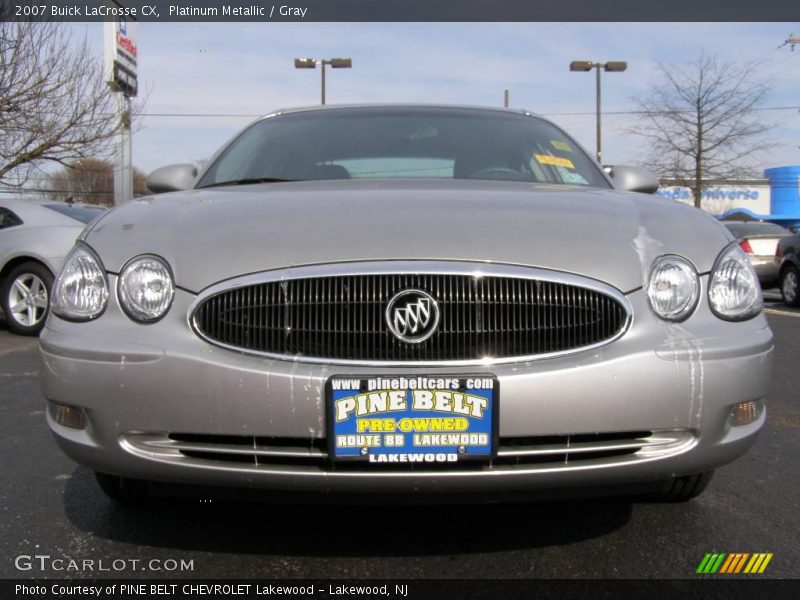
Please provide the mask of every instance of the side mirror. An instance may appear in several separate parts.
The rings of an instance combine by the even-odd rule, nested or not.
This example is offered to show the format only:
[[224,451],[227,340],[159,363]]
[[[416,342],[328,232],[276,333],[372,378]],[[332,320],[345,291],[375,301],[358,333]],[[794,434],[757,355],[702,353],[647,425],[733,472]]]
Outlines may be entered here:
[[154,193],[158,193],[187,190],[193,188],[198,174],[197,168],[189,164],[176,164],[159,168],[151,173],[148,177],[146,183],[148,189]]
[[659,184],[659,180],[649,171],[640,167],[624,166],[612,166],[610,169],[610,175],[615,186],[619,190],[654,194],[658,190]]

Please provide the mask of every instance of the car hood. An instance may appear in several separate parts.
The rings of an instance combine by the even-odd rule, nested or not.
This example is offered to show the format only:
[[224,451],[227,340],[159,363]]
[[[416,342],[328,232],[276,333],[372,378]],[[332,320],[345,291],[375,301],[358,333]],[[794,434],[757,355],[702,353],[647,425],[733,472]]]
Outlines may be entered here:
[[116,208],[92,225],[84,240],[98,252],[108,272],[118,273],[127,261],[140,254],[156,254],[169,261],[179,287],[196,292],[227,278],[271,269],[333,262],[405,259],[478,261],[523,265],[574,273],[606,282],[625,292],[641,287],[654,257],[673,252],[691,260],[701,273],[709,271],[718,253],[733,237],[710,216],[694,208],[656,196],[607,190],[488,181],[356,181],[342,180],[216,187],[142,198]]

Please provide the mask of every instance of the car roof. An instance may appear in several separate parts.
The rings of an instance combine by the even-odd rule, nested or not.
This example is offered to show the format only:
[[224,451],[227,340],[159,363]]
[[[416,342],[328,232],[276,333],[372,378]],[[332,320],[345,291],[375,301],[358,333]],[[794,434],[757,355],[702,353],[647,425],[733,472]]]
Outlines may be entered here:
[[30,205],[45,206],[55,204],[68,204],[75,207],[102,208],[107,208],[102,206],[91,204],[78,202],[70,203],[55,199],[46,199],[35,197],[6,196],[0,195],[0,205],[7,206],[10,208],[13,206],[32,206]]
[[749,233],[761,231],[768,231],[774,234],[779,233],[781,230],[786,233],[791,233],[788,229],[781,225],[768,221],[722,221],[722,224],[734,233]]
[[83,226],[83,223],[67,214],[48,208],[48,205],[61,204],[77,208],[92,208],[105,209],[105,207],[83,203],[68,204],[58,200],[15,196],[7,198],[0,194],[0,207],[5,207],[14,212],[27,224],[31,224],[31,220],[35,220],[35,224],[47,224],[56,225],[60,224],[72,226]]
[[406,109],[410,112],[420,110],[446,110],[477,114],[498,114],[513,115],[525,117],[534,117],[550,124],[563,131],[563,128],[547,118],[526,109],[471,105],[466,105],[439,103],[422,104],[418,103],[355,103],[353,104],[332,104],[282,108],[266,114],[260,117],[256,121],[279,116],[306,113],[315,113],[345,111],[351,111],[355,112],[377,110],[402,110]]
[[267,114],[269,115],[286,114],[302,112],[371,109],[427,109],[460,110],[480,112],[488,112],[517,114],[525,116],[540,116],[526,109],[472,105],[467,105],[439,103],[349,103],[347,104],[332,104],[282,108]]
[[36,199],[32,198],[22,197],[15,195],[7,195],[3,194],[5,195],[0,195],[0,205],[11,207],[12,206],[28,206],[33,203],[34,204],[40,203],[40,199]]

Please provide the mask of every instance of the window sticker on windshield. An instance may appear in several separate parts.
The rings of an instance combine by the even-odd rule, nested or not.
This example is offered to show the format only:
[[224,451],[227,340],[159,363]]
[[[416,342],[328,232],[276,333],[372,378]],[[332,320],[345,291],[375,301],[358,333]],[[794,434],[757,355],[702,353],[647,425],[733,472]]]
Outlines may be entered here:
[[564,183],[583,185],[588,185],[588,181],[581,175],[577,172],[571,171],[562,167],[557,167],[557,169],[561,178]]
[[540,154],[535,154],[534,156],[539,163],[545,165],[550,165],[564,167],[571,169],[574,169],[575,167],[572,161],[566,158],[548,155]]
[[439,133],[437,127],[433,126],[425,126],[418,130],[413,132],[408,135],[408,140],[416,142],[425,139],[433,138],[437,137]]
[[551,144],[555,149],[564,151],[568,152],[572,152],[571,146],[565,142],[556,140],[551,140]]

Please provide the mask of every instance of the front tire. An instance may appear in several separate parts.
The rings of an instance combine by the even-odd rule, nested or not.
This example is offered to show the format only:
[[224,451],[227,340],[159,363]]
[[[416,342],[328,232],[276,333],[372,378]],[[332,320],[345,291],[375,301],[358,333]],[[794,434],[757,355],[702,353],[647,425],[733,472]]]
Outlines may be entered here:
[[16,334],[32,336],[38,335],[43,328],[49,307],[50,297],[54,279],[52,273],[41,263],[30,261],[21,264],[11,270],[0,290],[0,301],[9,329]]
[[663,490],[648,496],[649,500],[660,502],[678,503],[688,501],[702,494],[709,484],[713,476],[714,470],[694,475],[676,477],[669,481]]
[[782,297],[785,304],[792,307],[796,307],[800,306],[800,272],[794,265],[788,265],[781,274],[780,279],[780,288]]

